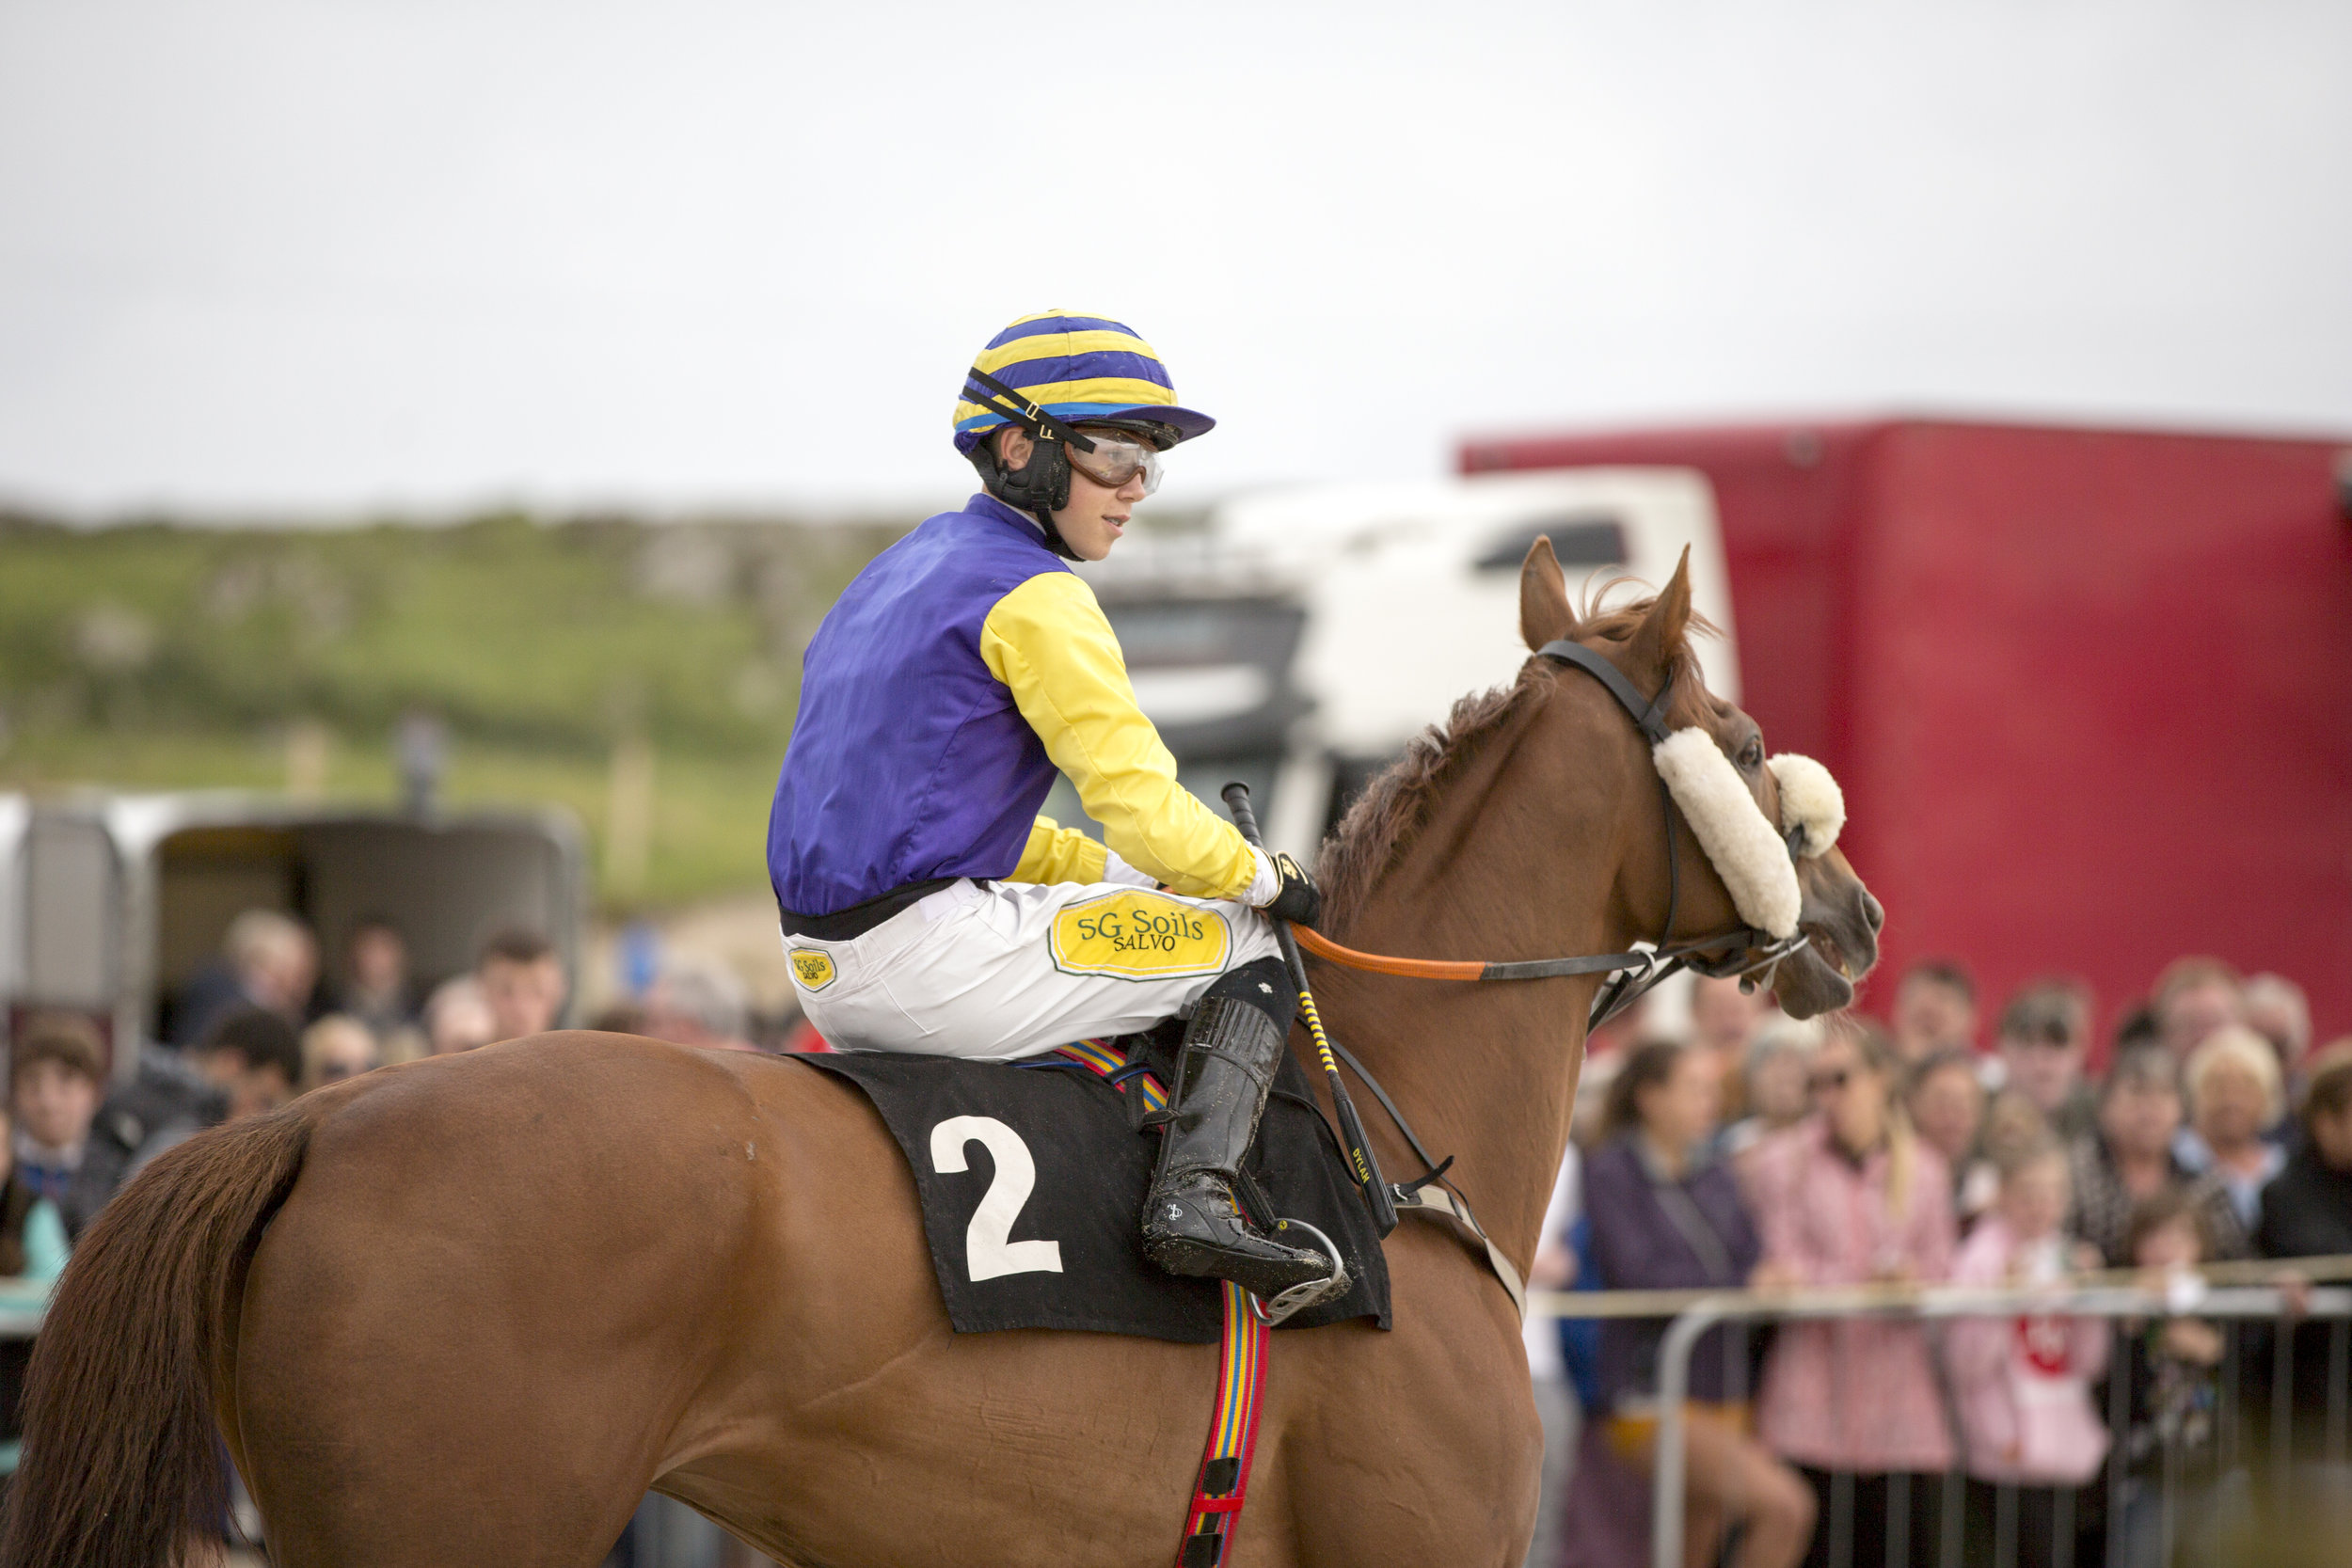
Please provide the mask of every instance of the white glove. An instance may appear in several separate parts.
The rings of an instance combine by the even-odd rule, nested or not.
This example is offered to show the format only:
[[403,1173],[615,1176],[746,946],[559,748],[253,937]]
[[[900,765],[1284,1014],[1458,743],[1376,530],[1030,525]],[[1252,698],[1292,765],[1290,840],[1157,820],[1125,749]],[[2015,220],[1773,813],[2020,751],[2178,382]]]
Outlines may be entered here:
[[1261,909],[1274,900],[1279,894],[1281,885],[1279,875],[1267,852],[1262,848],[1251,847],[1256,867],[1252,880],[1242,895],[1242,901],[1253,908]]

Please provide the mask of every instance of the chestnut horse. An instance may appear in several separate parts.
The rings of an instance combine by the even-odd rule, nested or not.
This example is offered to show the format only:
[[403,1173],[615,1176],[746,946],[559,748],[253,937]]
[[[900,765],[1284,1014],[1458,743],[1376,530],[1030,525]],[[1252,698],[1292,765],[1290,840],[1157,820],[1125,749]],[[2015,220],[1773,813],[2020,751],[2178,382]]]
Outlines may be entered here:
[[[943,1310],[903,1155],[857,1090],[792,1061],[568,1032],[387,1069],[189,1141],[132,1182],[92,1227],[64,1278],[34,1361],[24,1452],[0,1560],[12,1568],[149,1568],[184,1557],[216,1518],[219,1438],[257,1500],[278,1568],[584,1568],[597,1562],[648,1487],[687,1502],[786,1564],[857,1568],[1082,1563],[1159,1568],[1170,1560],[1207,1429],[1215,1348],[1065,1331],[956,1335]],[[1667,833],[1679,838],[1678,938],[1741,925],[1678,812],[1667,818],[1646,743],[1591,676],[1532,658],[1512,687],[1470,700],[1368,793],[1325,853],[1331,935],[1359,948],[1427,958],[1511,958],[1618,950],[1657,933],[1669,907]],[[1351,1323],[1275,1337],[1248,1508],[1228,1556],[1234,1565],[1517,1564],[1532,1531],[1541,1444],[1515,1309],[1476,1249],[1441,1224],[1411,1219],[1389,1240],[1395,1329]],[[1322,1016],[1384,1083],[1522,1271],[1565,1142],[1593,978],[1465,987],[1334,971],[1318,974]],[[1655,600],[1578,622],[1549,544],[1538,543],[1521,570],[1521,632],[1530,648],[1570,634],[1600,651],[1645,693],[1673,687],[1673,722],[1706,727],[1775,814],[1752,721],[1705,693],[1685,643],[1691,594],[1681,572]],[[1875,956],[1879,907],[1835,849],[1800,865],[1809,947],[1778,969],[1780,1003],[1801,1017],[1842,1006]],[[1391,1129],[1375,1129],[1392,1173],[1414,1169]]]

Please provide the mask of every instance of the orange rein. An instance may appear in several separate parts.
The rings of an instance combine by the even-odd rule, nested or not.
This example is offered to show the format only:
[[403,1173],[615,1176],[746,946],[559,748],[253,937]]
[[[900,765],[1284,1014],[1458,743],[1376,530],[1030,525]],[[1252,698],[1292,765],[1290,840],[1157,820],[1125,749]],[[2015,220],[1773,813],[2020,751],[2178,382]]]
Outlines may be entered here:
[[1417,959],[1364,953],[1339,944],[1307,927],[1294,925],[1292,928],[1302,949],[1344,967],[1394,976],[1464,982],[1489,981],[1522,981],[1636,972],[1644,977],[1654,974],[1661,958],[1672,958],[1679,963],[1683,948],[1662,953],[1634,951],[1538,959],[1488,961]]
[[1388,975],[1451,981],[1478,981],[1485,977],[1488,966],[1484,961],[1419,959],[1369,954],[1341,945],[1304,926],[1292,927],[1301,947],[1317,957],[1347,968]]

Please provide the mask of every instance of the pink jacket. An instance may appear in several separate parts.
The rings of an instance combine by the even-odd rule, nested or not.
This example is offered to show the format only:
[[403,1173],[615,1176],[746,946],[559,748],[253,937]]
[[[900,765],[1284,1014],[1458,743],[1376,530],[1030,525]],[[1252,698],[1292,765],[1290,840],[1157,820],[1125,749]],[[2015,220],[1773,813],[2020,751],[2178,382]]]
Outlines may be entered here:
[[[2090,1384],[2105,1371],[2109,1351],[2109,1328],[2103,1320],[2012,1315],[1953,1321],[1947,1335],[1947,1358],[1965,1443],[1967,1473],[1980,1480],[2038,1485],[2082,1484],[2097,1473],[2110,1439],[2090,1398]],[[1955,1285],[1997,1286],[2010,1283],[2020,1247],[2004,1221],[1994,1212],[1980,1222],[1960,1253],[1952,1275]]]
[[[1927,1337],[1915,1323],[1852,1319],[1790,1323],[1781,1325],[1764,1373],[1757,1424],[1765,1442],[1782,1455],[1817,1468],[1867,1473],[1944,1471],[1955,1457]],[[1909,1175],[1899,1212],[1889,1202],[1890,1157],[1881,1150],[1857,1167],[1832,1145],[1826,1126],[1815,1121],[1792,1130],[1755,1150],[1749,1168],[1752,1208],[1759,1222],[1766,1259],[1792,1268],[1810,1285],[1859,1284],[1880,1276],[1899,1259],[1921,1281],[1941,1281],[1948,1272],[1955,1238],[1947,1166],[1934,1150],[1914,1139]]]

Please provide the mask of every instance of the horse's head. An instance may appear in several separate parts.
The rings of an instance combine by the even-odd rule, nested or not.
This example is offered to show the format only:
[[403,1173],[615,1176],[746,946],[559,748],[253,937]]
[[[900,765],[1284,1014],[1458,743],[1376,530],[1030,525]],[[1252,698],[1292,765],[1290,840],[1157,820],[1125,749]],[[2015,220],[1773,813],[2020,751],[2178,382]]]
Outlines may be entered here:
[[[1708,691],[1687,641],[1694,624],[1686,557],[1664,590],[1654,598],[1580,616],[1569,607],[1565,579],[1548,539],[1538,538],[1523,563],[1520,586],[1521,633],[1532,652],[1556,640],[1580,642],[1607,657],[1645,700],[1663,692],[1662,718],[1671,730],[1701,730],[1730,766],[1683,751],[1687,771],[1671,772],[1680,808],[1669,815],[1656,787],[1634,788],[1624,804],[1639,820],[1625,845],[1620,897],[1638,935],[1654,937],[1670,919],[1672,942],[1684,943],[1751,927],[1789,922],[1809,940],[1770,973],[1783,1010],[1803,1019],[1848,1006],[1856,983],[1876,960],[1883,911],[1834,844],[1835,826],[1823,830],[1824,804],[1800,796],[1836,791],[1818,768],[1804,773],[1769,757],[1759,725],[1741,709]],[[1654,752],[1629,715],[1588,674],[1562,667],[1556,679],[1579,688],[1581,702],[1553,705],[1549,722],[1571,729],[1560,745],[1621,759],[1632,776],[1667,770],[1667,747]],[[1714,953],[1710,970],[1727,973],[1762,965],[1769,949],[1744,941]],[[1741,791],[1761,814],[1761,824],[1748,820]],[[1692,828],[1693,811],[1702,818],[1711,848]],[[1788,861],[1793,859],[1794,895],[1788,886]]]

